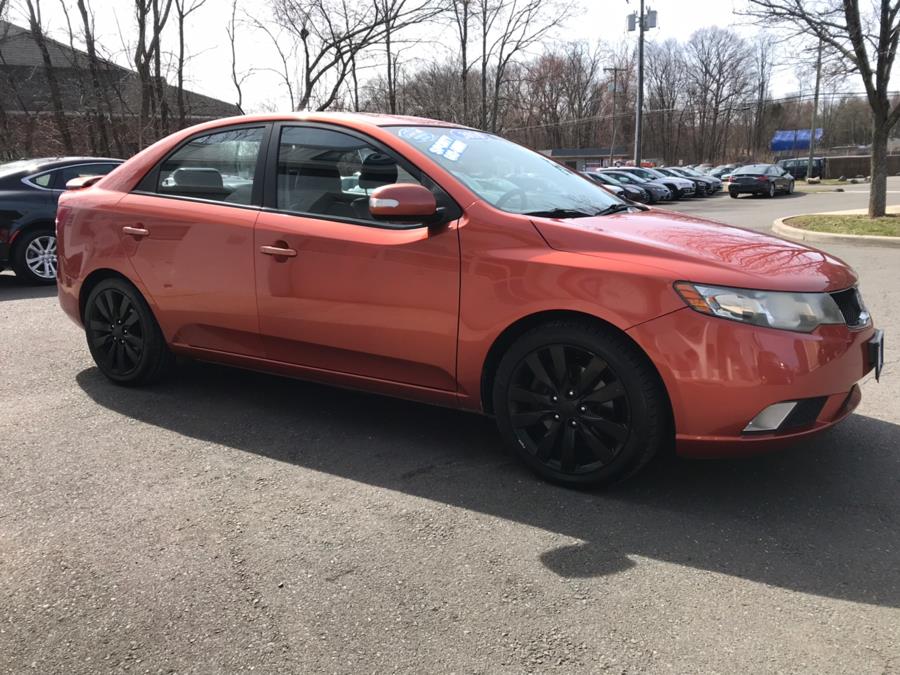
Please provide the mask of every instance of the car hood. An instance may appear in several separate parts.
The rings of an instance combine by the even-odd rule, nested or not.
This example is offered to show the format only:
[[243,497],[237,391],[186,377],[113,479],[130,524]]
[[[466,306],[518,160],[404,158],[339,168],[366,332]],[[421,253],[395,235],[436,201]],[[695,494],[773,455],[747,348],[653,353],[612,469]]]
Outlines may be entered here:
[[759,289],[804,292],[835,291],[853,286],[858,279],[852,269],[841,260],[817,249],[761,233],[659,209],[577,219],[531,219],[534,225],[552,249],[606,258],[627,259],[637,267],[644,267],[647,273],[666,276],[672,281],[683,280],[700,283]]

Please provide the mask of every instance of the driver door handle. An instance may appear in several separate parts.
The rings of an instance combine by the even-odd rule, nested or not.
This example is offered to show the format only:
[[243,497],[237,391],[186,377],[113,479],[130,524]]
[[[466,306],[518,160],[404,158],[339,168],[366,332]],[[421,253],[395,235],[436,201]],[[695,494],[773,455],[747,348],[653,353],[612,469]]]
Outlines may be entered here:
[[131,235],[137,237],[145,237],[150,234],[149,230],[142,227],[123,226],[122,231],[124,234]]
[[260,247],[260,252],[263,254],[279,257],[297,257],[297,251],[293,249],[284,247],[276,246],[264,245]]

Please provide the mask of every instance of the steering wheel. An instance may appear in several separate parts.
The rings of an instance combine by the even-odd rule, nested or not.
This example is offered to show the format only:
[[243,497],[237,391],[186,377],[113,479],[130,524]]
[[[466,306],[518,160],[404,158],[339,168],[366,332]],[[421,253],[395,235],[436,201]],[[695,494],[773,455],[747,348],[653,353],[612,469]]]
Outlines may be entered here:
[[519,202],[519,210],[524,211],[526,210],[528,201],[527,194],[522,188],[514,188],[503,194],[497,201],[494,206],[499,209],[503,209],[507,204],[508,201],[518,198]]

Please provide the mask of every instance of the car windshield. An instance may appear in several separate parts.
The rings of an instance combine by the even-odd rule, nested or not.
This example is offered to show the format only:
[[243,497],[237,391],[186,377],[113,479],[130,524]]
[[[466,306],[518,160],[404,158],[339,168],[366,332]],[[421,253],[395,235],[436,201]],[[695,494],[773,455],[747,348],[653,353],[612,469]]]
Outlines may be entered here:
[[497,208],[511,213],[532,214],[569,213],[573,215],[592,215],[624,202],[613,196],[596,183],[568,169],[540,154],[494,135],[467,129],[426,126],[385,127],[388,131],[425,154],[455,177],[480,198]]
[[733,171],[731,175],[756,174],[762,174],[766,172],[770,165],[762,164],[755,165],[751,165],[742,167]]

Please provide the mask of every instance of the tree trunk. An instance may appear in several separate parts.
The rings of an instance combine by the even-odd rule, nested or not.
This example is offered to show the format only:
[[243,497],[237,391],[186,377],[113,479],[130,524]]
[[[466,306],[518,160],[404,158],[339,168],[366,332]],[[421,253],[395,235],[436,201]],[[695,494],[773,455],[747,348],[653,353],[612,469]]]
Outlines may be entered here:
[[868,209],[868,215],[872,218],[885,216],[886,206],[887,149],[889,129],[884,118],[876,115],[873,121],[873,130],[870,172],[870,193]]
[[54,118],[65,153],[74,155],[74,147],[64,109],[60,87],[56,75],[56,66],[52,62],[48,49],[42,27],[39,22],[34,6],[29,1],[28,5],[30,22],[29,28],[41,54],[53,109]]

